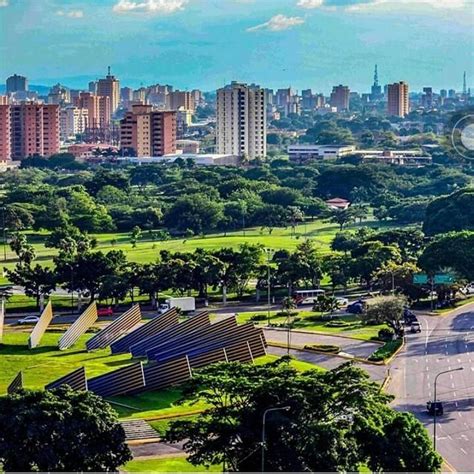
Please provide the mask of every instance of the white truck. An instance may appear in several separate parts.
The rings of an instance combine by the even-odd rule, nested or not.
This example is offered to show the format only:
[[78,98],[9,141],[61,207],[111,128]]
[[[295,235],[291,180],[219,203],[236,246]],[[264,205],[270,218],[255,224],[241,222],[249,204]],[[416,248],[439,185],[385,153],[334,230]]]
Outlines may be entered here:
[[191,312],[195,311],[195,297],[181,297],[179,298],[168,298],[164,304],[159,304],[159,314],[162,314],[170,309],[175,307],[180,309],[183,312]]

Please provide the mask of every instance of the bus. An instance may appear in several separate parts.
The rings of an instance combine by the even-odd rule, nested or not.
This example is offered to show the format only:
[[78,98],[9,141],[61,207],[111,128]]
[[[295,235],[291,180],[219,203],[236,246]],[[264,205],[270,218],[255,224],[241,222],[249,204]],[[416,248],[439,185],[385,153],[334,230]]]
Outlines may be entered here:
[[325,291],[321,289],[312,289],[308,290],[298,290],[293,294],[293,298],[297,306],[298,305],[305,305],[314,304],[320,297],[325,295]]

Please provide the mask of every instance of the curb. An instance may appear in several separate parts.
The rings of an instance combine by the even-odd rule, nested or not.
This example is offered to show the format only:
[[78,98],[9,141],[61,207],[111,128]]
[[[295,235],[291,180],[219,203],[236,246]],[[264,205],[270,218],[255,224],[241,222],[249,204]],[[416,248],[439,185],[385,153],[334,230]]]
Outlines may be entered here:
[[[320,351],[313,349],[310,350],[305,348],[304,346],[294,345],[290,345],[290,349],[297,350],[305,352],[314,353],[322,355],[325,355],[329,357],[338,357],[347,360],[359,362],[371,365],[375,365],[379,366],[384,364],[381,362],[377,362],[369,361],[365,359],[354,356],[350,356],[339,353],[335,354],[335,353]],[[288,347],[287,344],[270,341],[266,341],[269,346],[282,348],[286,349]]]
[[[384,345],[384,343],[380,341],[363,339],[359,338],[353,336],[341,335],[337,333],[328,333],[320,331],[315,331],[300,329],[291,329],[291,333],[314,334],[332,337],[336,337],[353,340],[361,342],[372,343],[377,344]],[[264,329],[282,331],[287,331],[287,328],[274,327],[270,327],[266,326],[262,328]]]
[[387,375],[384,379],[384,380],[381,385],[380,390],[381,391],[385,391],[391,380],[391,375]]
[[161,441],[161,438],[157,437],[155,438],[148,438],[133,440],[126,441],[127,444],[131,446],[134,446],[146,444],[156,443]]
[[404,349],[406,344],[405,340],[405,336],[402,340],[402,343],[400,347],[387,359],[383,361],[383,365],[387,365],[391,363],[394,358]]

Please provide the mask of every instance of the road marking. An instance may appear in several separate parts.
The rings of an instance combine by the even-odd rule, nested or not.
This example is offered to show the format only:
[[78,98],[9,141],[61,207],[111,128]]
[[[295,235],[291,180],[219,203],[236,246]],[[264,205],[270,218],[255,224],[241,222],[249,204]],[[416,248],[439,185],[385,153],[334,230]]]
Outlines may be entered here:
[[459,449],[463,452],[463,454],[467,455],[467,452],[462,448]]

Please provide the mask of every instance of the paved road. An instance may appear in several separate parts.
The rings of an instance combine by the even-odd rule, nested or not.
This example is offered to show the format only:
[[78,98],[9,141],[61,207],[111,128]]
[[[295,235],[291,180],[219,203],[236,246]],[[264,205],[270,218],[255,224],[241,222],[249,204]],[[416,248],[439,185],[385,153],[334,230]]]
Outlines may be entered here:
[[461,367],[465,370],[446,374],[440,376],[437,385],[437,398],[445,403],[445,415],[438,418],[437,449],[456,470],[464,472],[472,472],[474,464],[474,313],[474,303],[448,316],[419,316],[422,327],[422,333],[416,335],[408,334],[406,348],[393,363],[391,368],[392,380],[387,389],[397,397],[393,404],[395,408],[414,413],[424,424],[432,435],[434,421],[426,414],[426,402],[434,397],[434,381],[437,374],[442,371]]
[[[311,334],[307,332],[301,332],[291,331],[291,344],[302,346],[309,344],[321,344],[336,345],[340,347],[343,352],[356,357],[366,358],[381,346],[375,343],[341,337],[334,335]],[[264,329],[266,340],[287,344],[287,331],[271,329]]]

